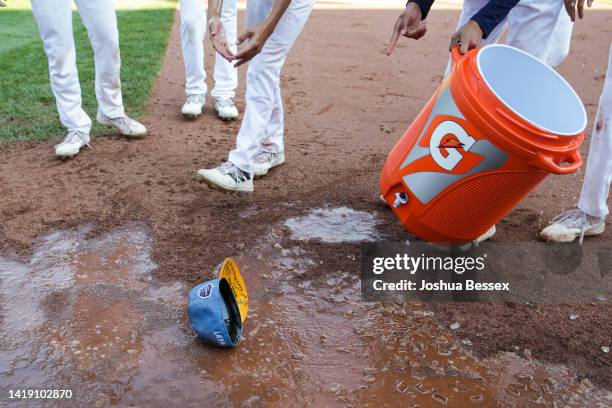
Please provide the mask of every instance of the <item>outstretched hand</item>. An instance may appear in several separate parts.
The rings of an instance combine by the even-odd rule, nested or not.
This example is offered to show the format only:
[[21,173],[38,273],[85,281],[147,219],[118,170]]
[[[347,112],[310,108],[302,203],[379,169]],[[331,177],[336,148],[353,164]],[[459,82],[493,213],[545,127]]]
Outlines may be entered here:
[[460,46],[460,53],[463,54],[474,48],[479,48],[482,42],[483,31],[478,23],[472,20],[471,20],[463,26],[452,36],[449,48],[450,52],[455,46]]
[[0,0],[0,7],[7,7],[7,5],[5,1],[4,0]]
[[391,55],[395,48],[400,36],[404,36],[408,38],[412,38],[416,40],[424,36],[427,30],[426,23],[420,19],[422,19],[422,13],[420,7],[415,3],[411,2],[407,4],[405,9],[398,18],[394,26],[393,32],[387,50],[387,55]]
[[[584,15],[584,6],[585,0],[564,0],[566,10],[569,15],[572,22],[576,21],[576,13],[579,19],[582,19]],[[593,0],[586,0],[589,9],[593,4]]]
[[245,46],[233,57],[236,62],[235,67],[245,64],[261,52],[269,35],[266,30],[266,24],[259,24],[248,28],[238,39],[237,44],[240,46],[244,44]]
[[227,42],[224,28],[222,23],[218,17],[212,17],[209,21],[209,28],[211,41],[214,49],[224,58],[229,61],[231,61],[234,59],[234,55]]

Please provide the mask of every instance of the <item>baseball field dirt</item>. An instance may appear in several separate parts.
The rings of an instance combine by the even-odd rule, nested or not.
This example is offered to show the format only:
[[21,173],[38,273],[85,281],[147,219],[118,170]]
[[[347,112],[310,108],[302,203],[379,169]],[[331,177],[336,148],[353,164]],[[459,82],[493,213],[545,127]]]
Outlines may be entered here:
[[[214,117],[212,97],[200,119],[188,122],[180,116],[184,79],[177,21],[173,27],[165,61],[144,121],[151,133],[143,140],[129,140],[110,134],[99,137],[73,161],[59,161],[53,155],[54,141],[0,145],[0,255],[0,276],[5,282],[17,263],[27,270],[49,270],[71,261],[82,265],[68,284],[43,281],[41,331],[35,340],[1,338],[4,347],[34,356],[29,365],[2,359],[4,383],[32,377],[42,385],[51,377],[72,385],[83,406],[163,406],[180,400],[184,406],[376,406],[441,405],[520,406],[540,402],[574,406],[607,405],[612,397],[611,356],[604,349],[612,344],[612,307],[609,300],[576,305],[456,304],[371,304],[360,302],[358,287],[360,248],[357,242],[331,242],[306,237],[291,229],[303,216],[332,217],[334,229],[347,225],[373,239],[393,241],[416,240],[378,200],[379,173],[388,152],[439,85],[448,56],[448,42],[458,16],[458,10],[432,10],[428,34],[421,41],[402,41],[392,58],[383,52],[398,10],[316,9],[282,70],[282,85],[286,114],[286,163],[255,183],[255,193],[243,195],[215,191],[194,179],[197,169],[220,164],[233,146],[240,121],[225,124]],[[185,296],[190,287],[211,277],[226,256],[236,257],[252,296],[253,312],[246,324],[244,344],[230,352],[214,350],[194,340],[184,316]],[[612,10],[596,10],[575,26],[572,53],[559,69],[585,102],[591,128],[604,78],[607,52],[612,36]],[[549,177],[497,226],[494,242],[537,242],[540,229],[553,217],[576,204],[583,173]],[[0,298],[19,301],[18,290],[37,289],[19,282],[3,287]],[[20,323],[6,316],[13,310],[6,302],[0,312],[0,322],[18,327]],[[115,349],[107,345],[115,335],[131,341]],[[610,242],[612,235],[610,222],[605,233],[589,241]],[[44,264],[32,263],[49,253],[60,254]],[[53,366],[40,356],[62,354]],[[244,104],[242,85],[236,100],[242,113]],[[104,323],[122,320],[106,335]],[[132,269],[143,270],[147,278],[131,277]],[[212,67],[212,51],[207,43],[207,67]],[[120,277],[114,277],[114,261],[122,265]],[[453,322],[461,322],[458,330],[447,329]],[[72,249],[84,244],[86,255]],[[112,350],[100,357],[102,344]],[[99,341],[85,333],[107,336]],[[588,137],[581,150],[584,156],[588,150]]]

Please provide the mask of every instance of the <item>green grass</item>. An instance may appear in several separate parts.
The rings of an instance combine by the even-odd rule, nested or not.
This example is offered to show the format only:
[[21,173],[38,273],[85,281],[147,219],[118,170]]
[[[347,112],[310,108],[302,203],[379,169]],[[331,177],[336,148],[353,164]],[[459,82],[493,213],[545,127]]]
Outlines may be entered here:
[[[61,136],[66,132],[61,125],[49,83],[47,61],[34,19],[29,8],[30,0],[7,0],[9,8],[0,8],[0,88],[0,143],[22,140],[46,140]],[[161,65],[174,15],[176,0],[117,0],[122,66],[121,74],[124,104],[129,115],[138,118],[143,115],[145,107]],[[97,107],[94,90],[94,73],[93,54],[86,30],[75,10],[73,14],[73,27],[77,52],[77,64],[81,83],[84,109],[94,121]],[[99,134],[105,130],[95,123],[91,134]]]

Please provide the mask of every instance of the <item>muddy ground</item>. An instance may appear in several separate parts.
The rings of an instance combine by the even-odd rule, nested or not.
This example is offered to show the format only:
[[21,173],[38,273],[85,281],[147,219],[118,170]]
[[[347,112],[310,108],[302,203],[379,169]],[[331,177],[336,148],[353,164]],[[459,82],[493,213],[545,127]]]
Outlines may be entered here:
[[[196,169],[217,165],[233,146],[239,123],[223,123],[215,119],[211,100],[201,118],[187,123],[178,112],[184,98],[184,80],[177,24],[173,28],[163,68],[144,121],[151,133],[146,139],[129,141],[110,134],[96,138],[90,148],[68,163],[54,159],[52,152],[58,139],[43,143],[20,143],[0,146],[0,250],[28,257],[35,239],[50,231],[93,223],[95,229],[87,233],[92,237],[133,221],[146,223],[153,237],[152,258],[158,266],[153,275],[168,284],[179,281],[189,286],[211,277],[213,268],[226,256],[239,256],[268,235],[270,227],[319,207],[347,207],[375,214],[381,222],[376,226],[383,239],[395,241],[415,240],[377,200],[379,171],[389,151],[438,86],[447,57],[447,42],[459,12],[435,10],[429,19],[429,34],[419,42],[403,41],[390,59],[383,51],[397,12],[390,10],[315,10],[306,28],[287,61],[282,78],[286,117],[286,164],[256,182],[253,195],[226,194],[208,188],[194,180]],[[610,354],[602,353],[600,346],[611,344],[612,323],[610,302],[586,304],[541,306],[464,304],[435,306],[438,323],[462,322],[454,336],[471,341],[473,353],[483,358],[503,351],[516,352],[547,362],[569,364],[578,378],[587,377],[598,386],[611,389]],[[583,99],[592,123],[603,82],[608,47],[612,36],[612,10],[589,13],[587,22],[576,25],[572,54],[559,69]],[[558,213],[576,203],[583,171],[569,176],[551,176],[499,225],[494,241],[536,241],[539,230]],[[330,244],[307,242],[298,245],[320,262],[307,273],[331,278],[341,273],[357,274],[359,269],[359,246],[355,244]],[[296,246],[288,233],[280,233],[280,246]],[[612,231],[609,221],[606,233],[592,240],[610,242]],[[568,325],[568,314],[577,312],[582,318]],[[242,85],[236,100],[242,112],[244,106]],[[588,139],[582,150],[586,155]]]

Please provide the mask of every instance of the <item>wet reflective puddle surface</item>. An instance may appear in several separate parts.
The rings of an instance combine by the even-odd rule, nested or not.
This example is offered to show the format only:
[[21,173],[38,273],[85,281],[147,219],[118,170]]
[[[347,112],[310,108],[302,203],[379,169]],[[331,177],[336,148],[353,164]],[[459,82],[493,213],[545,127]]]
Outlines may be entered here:
[[319,208],[311,210],[308,214],[300,217],[291,218],[285,221],[284,225],[290,229],[292,238],[298,240],[315,240],[328,243],[352,242],[357,243],[365,241],[375,241],[380,238],[375,227],[378,223],[375,215],[345,207],[337,208]]
[[[547,365],[509,353],[482,361],[469,354],[469,342],[454,339],[450,329],[440,326],[425,304],[399,302],[367,303],[360,300],[359,273],[335,272],[313,278],[307,272],[320,262],[314,254],[298,245],[284,249],[279,243],[285,232],[298,239],[332,242],[362,240],[364,234],[376,239],[375,216],[356,215],[363,228],[345,233],[317,233],[317,237],[296,235],[294,227],[309,216],[289,220],[236,259],[249,289],[250,309],[242,343],[235,350],[217,350],[200,342],[189,327],[185,311],[188,288],[180,283],[162,284],[151,276],[156,267],[150,256],[153,242],[145,225],[130,224],[104,235],[88,238],[92,226],[84,226],[76,230],[56,231],[37,240],[32,258],[24,261],[7,255],[0,258],[0,388],[56,388],[73,390],[72,406],[140,406],[145,407],[194,406],[214,407],[305,406],[403,407],[468,406],[609,406],[611,395],[586,381],[578,382],[568,367]],[[351,219],[345,209],[316,212],[317,231],[329,231],[325,218],[331,213],[331,225],[337,225],[337,212]],[[35,406],[69,406],[65,401],[42,401]],[[15,406],[20,403],[0,401]]]

